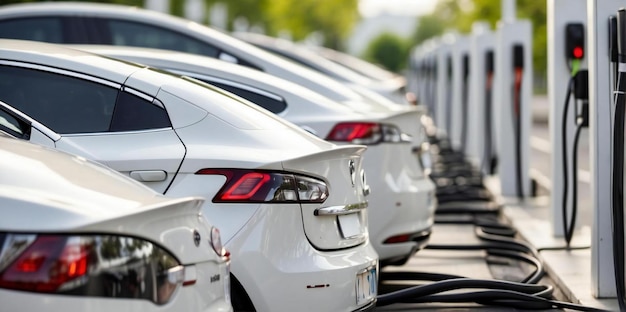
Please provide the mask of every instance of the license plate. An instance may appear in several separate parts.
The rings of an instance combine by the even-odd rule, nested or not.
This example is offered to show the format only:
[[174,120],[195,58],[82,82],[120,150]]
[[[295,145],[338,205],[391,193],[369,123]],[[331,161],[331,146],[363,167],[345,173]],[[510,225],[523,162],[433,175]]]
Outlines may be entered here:
[[360,221],[358,213],[350,213],[352,214],[340,215],[338,217],[339,223],[342,234],[344,238],[350,238],[361,234],[361,228]]
[[357,305],[365,304],[370,302],[376,297],[377,293],[377,276],[376,267],[371,267],[366,270],[358,274],[356,278],[356,299]]

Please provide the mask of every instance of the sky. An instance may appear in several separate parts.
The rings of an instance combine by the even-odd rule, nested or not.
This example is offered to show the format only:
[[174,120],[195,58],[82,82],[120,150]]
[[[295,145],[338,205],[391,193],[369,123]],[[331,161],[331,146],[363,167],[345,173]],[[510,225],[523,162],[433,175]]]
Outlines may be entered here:
[[359,10],[363,17],[371,17],[380,14],[386,13],[394,15],[406,15],[417,16],[431,13],[436,4],[437,0],[359,0]]

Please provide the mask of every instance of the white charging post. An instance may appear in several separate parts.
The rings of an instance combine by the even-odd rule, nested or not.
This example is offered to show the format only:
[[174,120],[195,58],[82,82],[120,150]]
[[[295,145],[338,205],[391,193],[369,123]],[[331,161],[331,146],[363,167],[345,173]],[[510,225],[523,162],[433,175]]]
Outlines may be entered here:
[[616,292],[613,261],[611,207],[611,182],[612,170],[611,166],[612,130],[612,82],[610,78],[612,70],[610,65],[608,33],[609,17],[614,16],[619,8],[625,6],[625,2],[618,0],[587,0],[587,41],[589,76],[590,152],[591,170],[591,197],[595,214],[592,231],[592,268],[592,294],[598,298],[616,297]]
[[467,137],[467,127],[464,128],[464,120],[467,120],[465,112],[468,112],[467,105],[469,86],[466,86],[466,94],[463,86],[464,80],[464,66],[463,62],[464,57],[469,57],[469,37],[458,35],[452,44],[450,53],[452,58],[452,85],[450,90],[451,94],[450,113],[450,124],[449,128],[451,132],[449,136],[451,144],[454,150],[463,151],[464,147],[463,136]]
[[[525,197],[530,194],[529,163],[529,137],[531,124],[531,108],[533,76],[532,51],[532,27],[530,22],[526,20],[515,20],[515,0],[502,0],[502,19],[499,23],[497,28],[495,56],[496,63],[495,72],[496,79],[494,88],[495,96],[494,104],[496,120],[498,163],[497,170],[499,174],[501,186],[501,194],[505,197]],[[514,55],[516,47],[520,47],[519,53],[523,62],[523,68],[519,98],[515,99],[514,88],[516,71],[514,67]],[[517,99],[519,102],[518,118],[520,129],[519,136],[517,138],[516,123],[514,106]]]
[[450,106],[452,98],[451,93],[452,84],[451,83],[451,72],[452,70],[450,62],[452,58],[451,53],[451,48],[457,36],[451,32],[442,36],[436,51],[436,69],[437,73],[436,94],[436,114],[435,119],[436,125],[442,135],[449,137],[450,135]]
[[[560,237],[564,236],[562,212],[564,183],[563,156],[562,143],[563,111],[571,73],[566,56],[566,28],[568,24],[581,23],[586,26],[587,15],[586,0],[550,0],[547,7],[548,19],[548,96],[550,105],[549,120],[549,129],[552,146],[551,155],[551,178],[552,184],[550,201],[552,209],[552,228],[554,235]],[[567,147],[568,163],[572,164],[571,157],[574,138],[573,127],[569,127]],[[571,190],[571,185],[578,182],[571,180],[572,175],[568,169],[569,184],[568,216],[572,216],[571,205],[573,198]],[[569,109],[566,123],[573,126],[574,114],[575,109]],[[588,69],[586,60],[589,55],[585,55],[580,67],[582,69]]]
[[479,169],[484,162],[484,157],[490,157],[485,155],[486,135],[492,135],[492,133],[487,133],[486,128],[487,122],[491,122],[491,129],[495,129],[492,117],[489,121],[485,119],[486,99],[487,95],[485,91],[487,82],[486,67],[486,56],[489,50],[494,51],[495,35],[487,22],[475,22],[472,26],[472,30],[470,40],[470,57],[469,101],[467,119],[468,123],[467,128],[468,132],[466,154],[468,160]]

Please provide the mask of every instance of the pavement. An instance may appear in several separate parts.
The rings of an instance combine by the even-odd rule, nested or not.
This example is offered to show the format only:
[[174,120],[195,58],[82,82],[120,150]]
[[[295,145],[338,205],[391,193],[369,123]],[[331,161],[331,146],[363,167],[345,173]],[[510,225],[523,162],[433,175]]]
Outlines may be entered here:
[[[534,177],[539,184],[538,196],[521,201],[503,197],[500,192],[498,176],[493,176],[485,178],[485,184],[502,205],[500,217],[502,221],[510,225],[518,231],[517,238],[529,243],[537,249],[551,249],[538,252],[546,273],[538,284],[547,284],[555,287],[554,298],[557,300],[610,311],[620,311],[616,298],[597,298],[592,294],[591,257],[589,224],[592,214],[584,217],[583,224],[576,231],[571,245],[584,248],[575,250],[564,250],[564,239],[552,235],[550,196],[550,177],[541,174],[550,172],[549,168],[535,168]],[[519,263],[494,261],[482,250],[433,250],[428,248],[417,252],[404,266],[386,267],[380,271],[383,278],[387,272],[396,272],[410,276],[411,273],[422,272],[451,274],[478,279],[515,280],[528,272],[528,268]],[[396,303],[390,305],[378,307],[374,311],[519,311],[514,308],[482,305],[471,303]],[[429,245],[458,244],[476,244],[480,241],[474,234],[474,226],[467,224],[441,224],[435,223]],[[533,103],[533,126],[545,144],[549,144],[549,135],[547,135],[549,107],[547,97],[539,95]],[[379,294],[383,294],[406,287],[427,284],[422,281],[386,281],[382,278]],[[548,163],[549,155],[539,155],[541,165]],[[561,311],[560,309],[542,310],[543,311]],[[545,154],[550,152],[544,150],[537,153]],[[585,198],[589,193],[583,193]],[[575,311],[569,309],[563,311]]]

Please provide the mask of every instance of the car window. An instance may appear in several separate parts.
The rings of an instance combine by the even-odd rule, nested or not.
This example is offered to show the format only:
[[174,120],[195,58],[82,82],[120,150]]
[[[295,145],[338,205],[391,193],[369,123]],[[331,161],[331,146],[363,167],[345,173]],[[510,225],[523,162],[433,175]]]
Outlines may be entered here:
[[0,100],[23,112],[57,133],[64,134],[95,133],[99,132],[144,130],[169,127],[171,126],[168,116],[164,108],[140,97],[113,87],[74,77],[32,69],[9,66],[0,66]]
[[274,99],[252,91],[230,85],[208,80],[203,80],[206,82],[217,87],[230,92],[239,96],[249,101],[266,109],[273,113],[278,114],[286,109],[287,105],[283,100],[278,98]]
[[30,135],[30,126],[27,122],[23,121],[8,113],[2,109],[0,109],[0,130],[4,131],[16,137],[24,139],[28,139]]
[[14,19],[0,22],[0,37],[4,38],[40,41],[55,43],[64,43],[62,23],[60,18],[54,17],[40,17],[38,18]]
[[169,118],[165,109],[139,97],[126,92],[120,92],[116,105],[110,131],[128,131],[163,128],[172,127]]
[[111,41],[109,44],[125,46],[134,46],[154,48],[179,51],[203,55],[215,58],[220,54],[218,49],[208,44],[183,34],[166,29],[150,25],[119,20],[107,20],[105,24],[107,25],[107,30],[110,34]]

